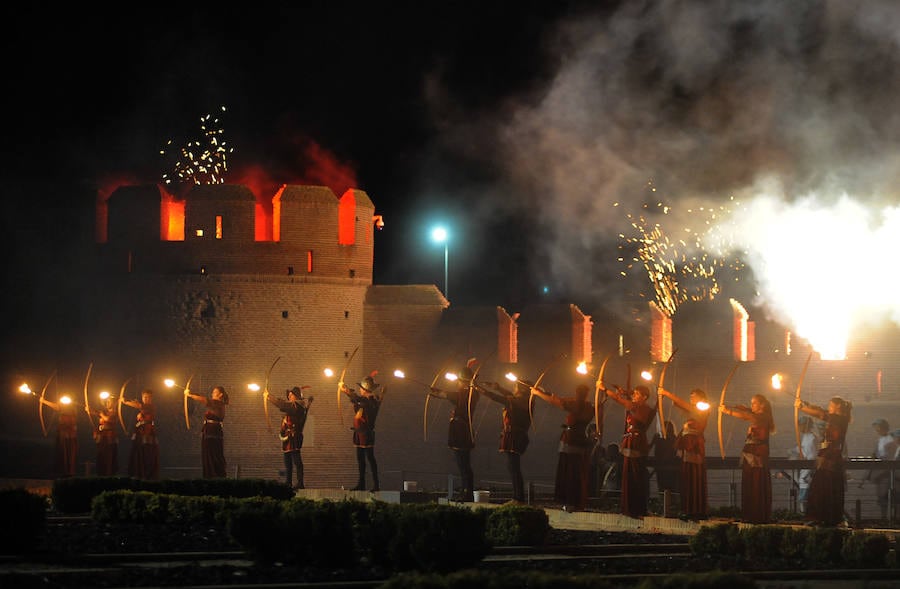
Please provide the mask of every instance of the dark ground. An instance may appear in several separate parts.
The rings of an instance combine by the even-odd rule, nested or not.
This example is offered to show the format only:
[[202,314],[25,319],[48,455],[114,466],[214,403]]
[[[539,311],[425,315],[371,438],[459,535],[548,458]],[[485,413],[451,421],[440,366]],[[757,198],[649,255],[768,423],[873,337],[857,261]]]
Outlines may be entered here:
[[[51,521],[41,547],[26,559],[7,560],[0,575],[0,585],[22,587],[146,587],[220,585],[267,583],[366,581],[387,578],[385,572],[368,567],[363,563],[349,563],[345,569],[327,570],[305,567],[257,564],[237,553],[240,549],[223,529],[204,527],[143,526],[98,524],[86,517]],[[551,529],[545,545],[554,546],[672,543],[687,543],[688,537],[659,534]],[[483,567],[498,571],[532,569],[547,572],[598,572],[596,562],[578,560],[538,559],[525,565],[520,561],[483,563]],[[636,571],[648,572],[657,565],[649,566],[647,556],[635,558],[632,563],[618,561],[613,572],[605,562],[601,571],[621,573]],[[202,553],[223,552],[222,559],[212,561],[186,557],[186,553]],[[663,568],[675,564],[654,556],[653,561]],[[151,553],[160,553],[158,557],[148,558]]]

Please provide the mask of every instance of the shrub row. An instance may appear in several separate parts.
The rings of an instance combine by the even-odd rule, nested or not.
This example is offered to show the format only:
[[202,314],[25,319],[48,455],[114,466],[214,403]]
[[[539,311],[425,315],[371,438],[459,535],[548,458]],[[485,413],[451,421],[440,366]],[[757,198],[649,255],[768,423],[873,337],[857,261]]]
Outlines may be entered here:
[[104,491],[93,500],[91,515],[97,522],[126,522],[160,524],[189,522],[225,525],[230,536],[257,562],[335,568],[354,563],[364,563],[389,571],[413,570],[447,572],[471,566],[481,561],[493,545],[543,544],[549,531],[549,518],[543,510],[526,506],[506,506],[494,509],[481,508],[473,510],[460,506],[432,504],[394,504],[345,500],[335,502],[297,498],[286,500],[258,497],[244,499],[216,497],[190,497],[138,491]]
[[764,562],[774,566],[802,565],[817,568],[836,566],[854,568],[874,568],[897,565],[895,551],[891,551],[891,540],[886,534],[848,530],[830,527],[797,527],[773,525],[761,525],[742,528],[732,522],[701,527],[690,540],[690,546],[693,553],[698,556],[720,558],[727,557],[738,562]]
[[285,483],[267,479],[170,479],[155,481],[148,481],[124,477],[72,477],[55,480],[51,491],[52,507],[54,511],[64,514],[90,513],[92,499],[104,491],[126,490],[189,496],[210,496],[244,498],[259,496],[285,500],[294,496],[294,491]]

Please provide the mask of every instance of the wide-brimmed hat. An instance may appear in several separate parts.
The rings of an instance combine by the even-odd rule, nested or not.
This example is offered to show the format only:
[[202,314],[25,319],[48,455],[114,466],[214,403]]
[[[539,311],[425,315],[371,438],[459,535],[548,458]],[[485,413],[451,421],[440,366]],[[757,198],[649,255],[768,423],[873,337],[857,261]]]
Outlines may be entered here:
[[287,393],[288,397],[292,394],[293,394],[299,398],[302,398],[302,391],[300,387],[294,386],[294,387],[288,390]]
[[363,382],[357,383],[360,388],[361,389],[371,393],[375,391],[380,385],[377,384],[371,376],[367,376],[362,379]]

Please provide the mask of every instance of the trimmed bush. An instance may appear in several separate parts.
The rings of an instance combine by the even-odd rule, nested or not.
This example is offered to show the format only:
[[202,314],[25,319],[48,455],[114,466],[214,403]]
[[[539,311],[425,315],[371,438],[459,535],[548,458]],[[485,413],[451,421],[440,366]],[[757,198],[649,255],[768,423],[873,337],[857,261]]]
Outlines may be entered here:
[[744,549],[739,527],[731,522],[706,526],[702,526],[695,535],[690,538],[689,545],[693,554],[699,556],[722,555],[739,555],[743,553]]
[[862,532],[853,532],[845,537],[841,552],[844,564],[849,567],[868,568],[877,568],[884,567],[887,563],[887,557],[890,551],[890,542],[887,535]]
[[779,561],[783,559],[782,549],[785,530],[785,526],[771,525],[758,525],[741,530],[741,536],[744,546],[744,556],[752,562],[764,562]]
[[506,505],[495,509],[484,509],[488,512],[485,531],[487,539],[493,546],[539,546],[545,543],[550,531],[549,517],[544,509],[528,506]]
[[849,532],[835,528],[813,528],[809,530],[804,550],[804,555],[811,566],[831,566],[840,564],[842,559],[841,552],[845,537]]

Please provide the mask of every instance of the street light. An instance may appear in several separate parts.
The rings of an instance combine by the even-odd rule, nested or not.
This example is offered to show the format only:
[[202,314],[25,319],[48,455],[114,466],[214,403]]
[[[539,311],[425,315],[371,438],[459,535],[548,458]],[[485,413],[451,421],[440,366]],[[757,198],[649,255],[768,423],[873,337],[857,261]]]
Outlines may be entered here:
[[444,244],[444,294],[445,298],[449,299],[448,282],[448,248],[449,236],[447,231],[443,226],[439,226],[432,229],[431,236],[435,242]]

